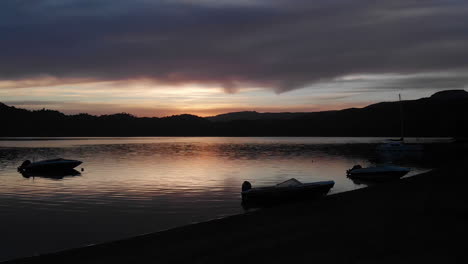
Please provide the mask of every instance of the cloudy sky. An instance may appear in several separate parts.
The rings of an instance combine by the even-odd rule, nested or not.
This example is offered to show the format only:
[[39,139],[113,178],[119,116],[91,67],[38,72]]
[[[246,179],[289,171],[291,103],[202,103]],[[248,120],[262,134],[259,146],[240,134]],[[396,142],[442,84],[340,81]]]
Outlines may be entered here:
[[232,111],[253,110],[264,112],[293,111],[313,111],[363,106],[374,102],[397,100],[399,92],[406,99],[420,98],[441,90],[468,88],[468,0],[314,0],[100,0],[0,0],[0,102],[28,109],[46,108],[55,109],[68,113],[86,112],[97,114],[128,112],[140,116],[164,116],[173,114],[190,113],[205,116]]

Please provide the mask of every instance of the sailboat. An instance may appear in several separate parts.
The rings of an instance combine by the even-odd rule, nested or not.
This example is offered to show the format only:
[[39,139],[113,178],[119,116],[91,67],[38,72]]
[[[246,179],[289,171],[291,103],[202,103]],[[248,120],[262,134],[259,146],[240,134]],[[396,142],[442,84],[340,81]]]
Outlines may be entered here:
[[419,144],[413,144],[405,143],[404,138],[404,120],[403,103],[401,99],[401,94],[399,94],[400,110],[400,127],[401,131],[400,132],[401,136],[400,139],[389,139],[378,145],[376,148],[377,151],[421,151],[423,148],[423,146]]

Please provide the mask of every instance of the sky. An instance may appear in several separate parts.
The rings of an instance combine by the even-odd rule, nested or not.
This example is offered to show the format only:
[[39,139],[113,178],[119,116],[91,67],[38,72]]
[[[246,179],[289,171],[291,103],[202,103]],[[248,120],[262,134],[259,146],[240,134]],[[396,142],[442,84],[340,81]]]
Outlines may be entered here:
[[71,114],[84,112],[95,114],[126,112],[139,116],[165,116],[185,113],[207,116],[236,111],[283,112],[319,111],[363,106],[377,102],[398,100],[398,94],[402,94],[404,100],[429,96],[438,90],[468,89],[468,1],[460,0],[257,0],[0,0],[0,102],[22,108],[32,109],[49,108]]

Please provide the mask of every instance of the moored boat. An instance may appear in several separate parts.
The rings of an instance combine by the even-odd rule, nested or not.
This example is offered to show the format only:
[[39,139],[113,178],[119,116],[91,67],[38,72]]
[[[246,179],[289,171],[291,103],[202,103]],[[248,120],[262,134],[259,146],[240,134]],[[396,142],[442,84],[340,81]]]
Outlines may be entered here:
[[388,165],[384,165],[372,167],[363,168],[359,165],[355,165],[352,169],[347,170],[347,176],[351,178],[359,179],[364,180],[378,181],[385,180],[398,179],[407,174],[411,169],[401,167]]
[[21,175],[25,178],[45,178],[57,180],[60,180],[64,178],[69,177],[80,176],[81,174],[80,172],[74,169],[67,169],[69,170],[51,171],[20,171]]
[[410,144],[406,142],[405,143],[404,136],[404,119],[403,102],[401,99],[401,94],[399,94],[400,110],[400,125],[401,135],[400,139],[394,140],[396,139],[390,139],[378,145],[376,148],[377,151],[388,152],[402,152],[417,151],[421,151],[423,150],[423,146],[419,144]]
[[20,167],[18,167],[18,171],[23,172],[48,172],[65,171],[70,170],[80,165],[83,162],[76,160],[71,160],[59,158],[59,159],[44,160],[36,162],[32,162],[28,160],[24,161]]
[[242,198],[243,204],[266,204],[279,203],[302,199],[306,199],[325,195],[334,186],[335,182],[333,181],[324,181],[308,183],[303,183],[293,178],[273,186],[252,188],[251,184],[247,181],[242,184]]
[[378,145],[376,148],[377,151],[384,151],[382,152],[389,151],[404,152],[417,151],[421,151],[423,150],[423,146],[419,144],[411,144],[407,143],[403,140],[390,140]]

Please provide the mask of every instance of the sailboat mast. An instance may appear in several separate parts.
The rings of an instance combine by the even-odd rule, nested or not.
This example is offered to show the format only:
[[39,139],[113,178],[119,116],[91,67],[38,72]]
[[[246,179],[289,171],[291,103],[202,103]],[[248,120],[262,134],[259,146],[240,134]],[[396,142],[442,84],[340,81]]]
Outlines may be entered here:
[[403,141],[404,139],[404,124],[403,107],[403,103],[401,99],[401,94],[399,94],[399,100],[400,104],[399,102],[400,108],[400,124],[401,132],[401,136],[400,140]]

